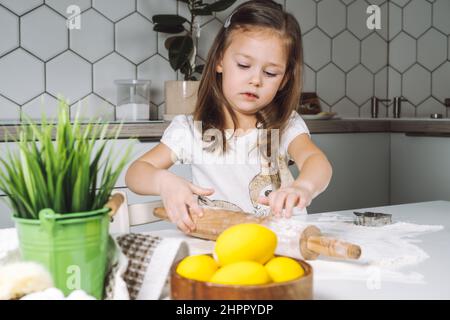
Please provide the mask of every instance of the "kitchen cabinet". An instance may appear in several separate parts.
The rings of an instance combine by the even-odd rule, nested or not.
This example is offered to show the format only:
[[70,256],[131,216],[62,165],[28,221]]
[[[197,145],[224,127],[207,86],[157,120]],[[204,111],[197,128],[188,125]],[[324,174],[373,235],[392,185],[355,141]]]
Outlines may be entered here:
[[391,172],[390,176],[391,194],[391,204],[397,204],[415,202],[439,200],[450,200],[450,137],[410,136],[400,133],[393,133],[391,136]]
[[[333,177],[327,189],[313,201],[308,209],[308,213],[313,213],[385,205],[389,205],[389,173],[390,133],[349,133],[347,134],[312,134],[312,140],[325,154],[333,166]],[[295,165],[290,167],[294,177],[298,176],[298,171]]]

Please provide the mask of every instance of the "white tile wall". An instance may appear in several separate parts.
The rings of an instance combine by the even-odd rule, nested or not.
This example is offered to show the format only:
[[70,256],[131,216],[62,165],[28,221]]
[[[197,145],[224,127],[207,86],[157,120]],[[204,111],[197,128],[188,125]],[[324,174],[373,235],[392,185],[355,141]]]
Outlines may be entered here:
[[388,69],[389,68],[385,67],[379,71],[375,76],[375,87],[374,92],[375,96],[380,97],[387,97],[388,93],[387,83],[386,80],[388,77]]
[[345,74],[333,64],[328,64],[325,68],[321,69],[317,74],[317,79],[318,85],[317,90],[323,93],[319,96],[329,105],[332,106],[345,95]]
[[201,35],[198,44],[198,53],[197,51],[198,56],[205,60],[206,60],[209,49],[211,46],[216,35],[222,26],[223,24],[216,20],[212,20],[214,21],[209,22],[206,27],[203,27],[201,31]]
[[3,120],[20,121],[20,107],[16,104],[9,100],[1,96],[0,95],[0,99],[1,113],[1,117]]
[[393,98],[397,96],[401,96],[402,92],[402,76],[398,71],[391,67],[388,68],[388,73],[389,91],[388,98],[392,100]]
[[106,17],[115,22],[128,15],[135,10],[135,0],[93,0],[92,6],[106,16]]
[[51,9],[45,6],[42,6],[32,11],[21,18],[21,46],[37,56],[41,60],[46,61],[62,52],[66,50],[68,46],[68,31],[66,27],[65,19]]
[[360,62],[360,51],[361,43],[354,35],[347,31],[344,31],[336,37],[333,40],[332,44],[333,48],[332,52],[333,54],[332,58],[333,62],[339,66],[343,70],[347,72],[355,66]]
[[17,103],[22,105],[28,101],[42,93],[44,90],[44,63],[20,48],[3,57],[0,60],[0,94],[8,98]]
[[392,2],[389,2],[389,38],[390,40],[397,36],[401,31],[402,29],[402,22],[403,20],[402,9]]
[[433,6],[433,23],[436,28],[440,30],[445,34],[450,34],[450,21],[449,17],[450,7],[450,2],[447,0],[435,0],[435,2]]
[[[138,78],[143,79],[152,79],[152,101],[158,105],[164,102],[164,82],[168,80],[176,80],[176,74],[170,66],[169,62],[160,56],[156,55],[147,60],[143,63],[138,66]],[[156,74],[159,77],[155,77]]]
[[137,0],[137,10],[144,16],[151,21],[154,14],[171,14],[177,11],[177,1],[170,1],[148,0]]
[[407,99],[415,105],[419,105],[430,95],[431,91],[431,76],[430,72],[425,69],[421,66],[416,64],[403,74],[403,83],[402,85],[404,94]]
[[303,38],[304,58],[304,62],[314,70],[317,71],[328,63],[331,59],[331,41],[329,37],[323,32],[319,28],[315,28],[307,33]]
[[76,117],[78,112],[78,118],[84,120],[101,119],[107,121],[113,121],[115,118],[115,110],[113,105],[109,103],[105,100],[94,94],[90,94],[90,95],[79,101],[71,107],[71,117],[74,118]]
[[384,67],[387,66],[387,42],[381,38],[381,36],[375,33],[373,33],[362,41],[361,46],[362,53],[361,58],[361,62],[373,73],[377,72]]
[[447,38],[443,33],[432,28],[427,31],[418,41],[417,61],[429,70],[434,70],[440,65],[447,60],[446,48]]
[[348,30],[354,34],[354,35],[361,40],[365,38],[366,36],[370,34],[371,30],[369,30],[366,26],[367,15],[366,12],[368,4],[364,1],[355,1],[349,5],[347,12],[348,25],[347,26]]
[[416,62],[416,43],[414,39],[403,31],[394,38],[390,44],[390,55],[389,59],[390,65],[399,71],[403,72]]
[[[183,78],[170,68],[164,42],[168,35],[153,32],[152,15],[178,13],[188,17],[187,5],[177,0],[0,0],[0,109],[8,108],[8,112],[0,112],[0,119],[14,119],[21,111],[36,116],[42,111],[52,114],[54,100],[59,92],[71,99],[73,112],[79,108],[77,101],[86,97],[86,114],[93,115],[105,113],[104,118],[115,116],[116,89],[113,81],[117,79],[143,77],[153,81],[151,104],[157,108],[164,108],[164,81]],[[426,0],[276,0],[299,20],[303,35],[305,63],[304,91],[317,91],[326,108],[336,108],[342,116],[366,116],[368,99],[374,95],[383,98],[403,95],[412,101],[410,113],[415,114],[426,101],[440,102],[449,96],[450,24],[450,0]],[[229,10],[200,18],[202,27],[198,50],[198,60],[204,61],[215,35],[231,12],[244,0],[238,0]],[[381,6],[382,30],[371,31],[366,27],[367,11],[369,3]],[[77,4],[81,11],[81,30],[70,30],[66,28],[67,6]],[[43,96],[50,105],[33,110]],[[426,77],[421,81],[415,80],[413,75]],[[410,87],[420,84],[421,88]],[[89,108],[99,109],[87,112]]]
[[21,15],[39,6],[43,3],[43,0],[0,0],[0,4],[13,11],[16,15]]
[[333,111],[338,113],[339,114],[344,114],[348,116],[349,117],[359,117],[358,106],[353,103],[352,101],[347,98],[342,98],[339,102],[335,103],[333,107]]
[[432,17],[432,6],[429,2],[421,0],[413,0],[404,8],[404,15],[403,28],[405,32],[416,38],[420,37],[431,25]]
[[152,31],[154,25],[141,15],[137,13],[135,13],[116,24],[116,51],[126,57],[134,63],[137,64],[141,63],[152,55],[156,54],[157,48],[156,32]]
[[286,3],[286,10],[291,13],[296,17],[299,22],[302,32],[304,33],[316,26],[316,12],[317,6],[314,0],[287,0]]
[[66,51],[66,52],[52,60],[46,64],[46,79],[48,92],[57,97],[61,96],[71,104],[72,104],[89,94],[92,90],[92,81],[91,77],[92,73],[92,66],[85,60],[71,51]]
[[438,101],[444,101],[444,99],[449,97],[450,89],[450,62],[448,61],[441,66],[435,71],[433,72],[433,76],[432,78],[433,82],[433,86],[432,91],[433,95],[440,100]]
[[130,79],[135,78],[136,72],[136,67],[130,62],[116,53],[113,53],[94,64],[94,90],[97,94],[111,103],[116,105],[116,90],[114,80],[119,79]]
[[18,17],[6,9],[0,7],[0,39],[2,39],[0,42],[0,56],[19,46],[19,21]]
[[427,118],[433,113],[437,113],[445,115],[446,111],[444,106],[436,99],[432,97],[431,97],[426,100],[426,101],[422,103],[420,108],[417,109],[417,116],[420,117],[427,117]]
[[21,118],[23,119],[26,117],[30,118],[34,120],[38,120],[45,116],[48,120],[52,119],[56,119],[56,117],[58,106],[58,100],[46,93],[43,94],[22,106],[21,111],[22,109],[22,114]]
[[76,5],[81,9],[79,10],[84,11],[91,7],[91,0],[45,0],[45,4],[58,12],[62,15],[67,17],[72,14],[71,13],[67,13],[67,8],[72,5]]
[[364,104],[372,96],[373,90],[373,76],[368,69],[361,65],[359,65],[347,74],[347,96],[358,105]]
[[338,1],[332,0],[321,0],[318,5],[318,25],[332,38],[345,29],[346,25],[346,9],[344,4]]
[[113,23],[93,9],[91,9],[81,14],[82,28],[70,30],[70,49],[82,56],[92,63],[113,52],[114,48],[114,27]]
[[[450,1],[446,0],[423,1],[419,0],[404,1],[396,0],[391,3],[390,9],[391,21],[390,29],[393,39],[390,45],[389,63],[391,67],[389,74],[389,98],[401,95],[410,100],[410,103],[405,103],[415,110],[414,114],[419,117],[429,117],[432,110],[445,115],[444,99],[450,97],[450,69],[445,66],[449,63],[450,29]],[[401,30],[397,35],[393,34],[399,31],[400,14],[402,17]],[[391,69],[395,73],[394,77],[390,75]]]
[[314,71],[309,67],[306,65],[304,65],[303,70],[303,87],[302,91],[305,92],[312,92],[316,91],[316,75]]

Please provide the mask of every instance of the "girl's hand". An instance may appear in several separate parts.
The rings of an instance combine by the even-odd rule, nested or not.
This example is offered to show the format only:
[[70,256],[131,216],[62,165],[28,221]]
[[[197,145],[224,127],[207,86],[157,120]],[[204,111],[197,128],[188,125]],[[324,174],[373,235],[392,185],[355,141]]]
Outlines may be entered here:
[[198,204],[196,195],[201,195],[206,196],[214,193],[214,189],[202,188],[197,186],[189,182],[184,179],[172,174],[169,174],[164,176],[160,189],[160,194],[164,206],[170,220],[176,224],[179,229],[186,233],[194,231],[196,227],[189,214],[189,208],[196,214],[202,217],[203,213],[202,209]]
[[284,217],[289,218],[292,216],[292,209],[295,207],[302,209],[310,205],[313,197],[313,193],[312,188],[301,185],[296,185],[295,183],[286,187],[282,187],[279,189],[270,193],[268,197],[260,197],[258,201],[259,203],[270,206],[272,214],[276,217],[281,217],[284,209]]

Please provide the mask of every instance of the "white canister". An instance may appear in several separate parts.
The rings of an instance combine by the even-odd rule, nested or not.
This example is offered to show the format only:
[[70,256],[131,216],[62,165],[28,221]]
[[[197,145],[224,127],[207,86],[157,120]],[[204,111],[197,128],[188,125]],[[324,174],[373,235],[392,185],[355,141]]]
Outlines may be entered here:
[[116,115],[116,120],[127,120],[131,121],[144,120],[150,120],[150,110],[151,106],[150,97],[151,80],[123,79],[125,80],[114,80],[117,88]]

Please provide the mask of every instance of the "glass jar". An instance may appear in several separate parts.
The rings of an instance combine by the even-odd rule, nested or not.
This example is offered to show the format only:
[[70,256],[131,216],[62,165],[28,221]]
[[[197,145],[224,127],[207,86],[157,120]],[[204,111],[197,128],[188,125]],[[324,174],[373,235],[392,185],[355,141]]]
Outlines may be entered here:
[[133,121],[140,120],[150,120],[150,110],[151,106],[150,97],[151,80],[146,80],[127,79],[123,80],[114,80],[117,88],[117,96],[116,119],[119,120],[129,120]]

